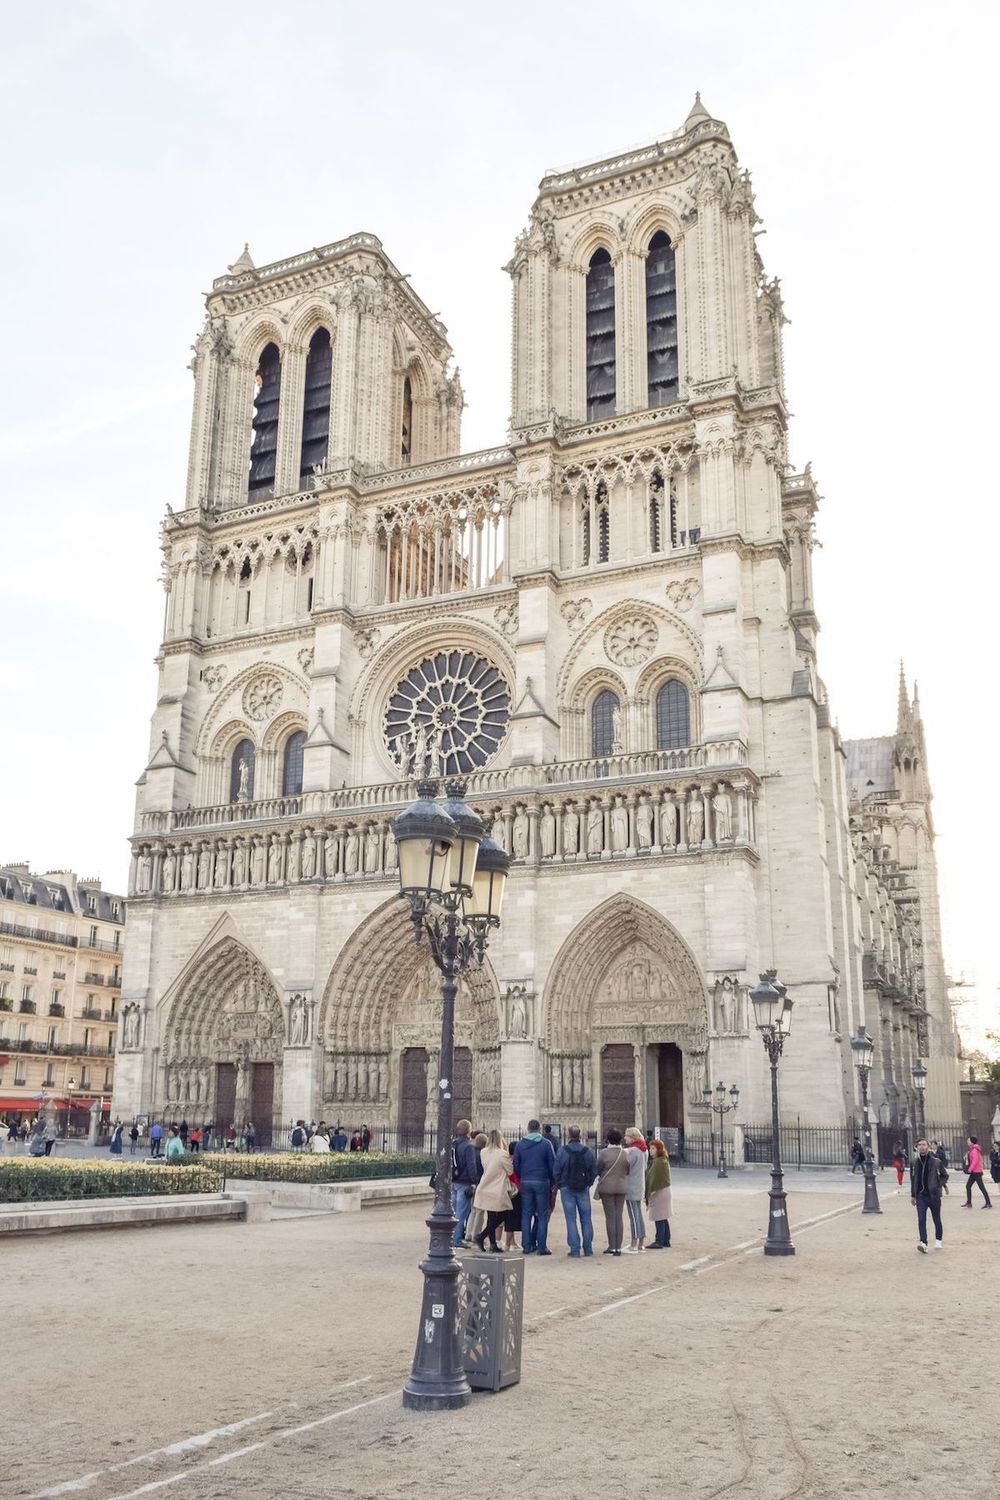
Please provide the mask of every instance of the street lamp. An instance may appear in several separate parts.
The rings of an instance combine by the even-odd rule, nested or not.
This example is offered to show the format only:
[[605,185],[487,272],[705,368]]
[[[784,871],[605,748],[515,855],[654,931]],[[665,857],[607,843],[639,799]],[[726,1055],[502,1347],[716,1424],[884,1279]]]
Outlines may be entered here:
[[750,993],[756,1025],[770,1062],[772,1115],[772,1163],[768,1231],[763,1249],[765,1255],[793,1255],[795,1251],[790,1235],[780,1155],[780,1129],[777,1076],[779,1059],[790,1030],[792,1007],[793,1003],[774,969],[760,975],[760,982]]
[[71,1117],[72,1097],[73,1092],[76,1088],[76,1079],[71,1077],[67,1081],[66,1087],[67,1097],[67,1101],[66,1124],[64,1134],[67,1141],[69,1140]]
[[926,1133],[924,1095],[926,1087],[928,1071],[919,1058],[914,1063],[911,1073],[916,1095],[919,1134],[922,1139]]
[[864,1194],[863,1213],[881,1213],[872,1157],[872,1137],[868,1095],[868,1081],[874,1053],[874,1041],[867,1033],[865,1024],[859,1024],[857,1034],[850,1040],[861,1087],[865,1157],[864,1166]]
[[724,1116],[738,1107],[739,1097],[739,1088],[734,1084],[728,1091],[731,1102],[727,1102],[727,1093],[725,1085],[721,1080],[716,1087],[714,1101],[712,1089],[707,1084],[703,1091],[704,1104],[715,1114],[719,1115],[719,1160],[717,1178],[729,1178],[725,1168],[724,1145]]
[[498,927],[510,858],[486,833],[483,823],[462,800],[462,781],[447,781],[445,801],[437,801],[438,783],[422,779],[416,786],[418,800],[395,819],[391,828],[397,844],[401,896],[409,901],[417,943],[426,935],[433,960],[442,975],[442,1023],[438,1078],[437,1164],[428,1256],[421,1264],[424,1279],[420,1328],[411,1372],[403,1392],[403,1406],[426,1411],[464,1406],[472,1395],[465,1375],[459,1315],[458,1279],[461,1270],[451,1239],[457,1221],[453,1213],[451,1144],[453,1123],[454,1015],[459,976],[483,963],[490,929]]

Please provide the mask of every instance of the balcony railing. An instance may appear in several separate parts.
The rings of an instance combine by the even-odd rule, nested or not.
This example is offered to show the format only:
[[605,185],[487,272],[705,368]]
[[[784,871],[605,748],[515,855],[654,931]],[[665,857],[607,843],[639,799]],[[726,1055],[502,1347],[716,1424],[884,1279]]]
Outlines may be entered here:
[[[693,746],[539,764],[478,771],[466,777],[466,796],[471,798],[485,795],[620,782],[624,784],[653,776],[679,775],[691,771],[748,765],[748,748],[741,740],[721,740]],[[164,833],[178,830],[222,827],[350,811],[375,811],[405,805],[414,795],[412,780],[400,780],[242,803],[230,803],[140,814],[138,833]]]
[[65,1008],[62,1004],[54,1003],[49,1005],[48,1012],[49,1016],[56,1017],[64,1017],[66,1013]]
[[122,951],[120,942],[116,943],[103,940],[97,940],[93,941],[81,940],[79,946],[84,949],[92,951],[98,951],[110,953],[119,953]]
[[98,985],[102,986],[109,982],[104,975],[91,972],[87,972],[83,978],[83,983],[90,985]]
[[113,1054],[113,1046],[101,1047],[72,1042],[52,1043],[27,1039],[0,1038],[0,1052],[55,1056],[107,1058]]
[[93,1008],[85,1008],[81,1013],[83,1019],[96,1020],[102,1019],[102,1010]]
[[78,946],[78,938],[74,935],[62,934],[43,929],[24,926],[19,924],[0,922],[0,934],[23,937],[35,941],[55,944],[74,948]]
[[25,966],[22,973],[32,976],[37,976],[38,971],[36,967]]
[[23,1000],[19,1002],[19,1012],[27,1014],[35,1014],[37,1008],[35,1002],[30,1000]]

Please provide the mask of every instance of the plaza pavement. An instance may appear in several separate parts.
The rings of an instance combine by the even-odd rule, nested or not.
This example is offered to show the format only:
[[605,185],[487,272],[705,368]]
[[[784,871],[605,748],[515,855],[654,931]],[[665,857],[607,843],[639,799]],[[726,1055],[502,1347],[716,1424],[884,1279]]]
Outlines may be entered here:
[[186,1226],[26,1239],[5,1247],[8,1376],[0,1496],[131,1500],[161,1493],[184,1500],[309,1497],[393,1500],[510,1491],[523,1500],[668,1496],[683,1500],[817,1500],[821,1497],[994,1497],[1000,1490],[993,1410],[1000,1360],[990,1330],[1000,1214],[960,1210],[960,1183],[945,1204],[946,1250],[919,1256],[913,1210],[882,1173],[883,1215],[860,1216],[861,1177],[825,1172],[788,1174],[795,1258],[767,1260],[757,1246],[766,1222],[766,1174],[755,1170],[719,1183],[711,1173],[675,1173],[674,1249],[640,1256],[568,1261],[560,1213],[553,1219],[552,1258],[527,1261],[522,1383],[457,1412],[429,1415],[403,1411],[398,1396],[411,1359],[420,1307],[419,1259],[427,1240],[421,1210],[408,1204],[354,1215],[287,1215],[262,1225]]

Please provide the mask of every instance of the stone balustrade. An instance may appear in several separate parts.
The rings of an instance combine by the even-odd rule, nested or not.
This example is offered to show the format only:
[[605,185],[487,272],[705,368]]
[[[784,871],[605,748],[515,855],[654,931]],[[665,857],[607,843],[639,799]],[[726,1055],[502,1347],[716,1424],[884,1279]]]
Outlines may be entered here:
[[[468,790],[469,801],[484,820],[493,838],[512,855],[515,866],[686,856],[756,848],[757,779],[750,771],[705,770],[699,775],[681,767],[668,778],[617,779],[610,784],[562,785],[556,794],[546,782],[503,787],[500,800]],[[345,805],[319,816],[301,807],[287,814],[282,827],[249,827],[177,838],[177,830],[134,838],[130,890],[131,896],[192,897],[218,892],[273,889],[302,883],[395,880],[398,854],[389,828],[393,814],[372,815],[371,804],[362,811]],[[402,806],[413,793],[409,785],[402,782],[396,802]],[[553,767],[524,767],[516,769],[543,773]]]
[[[748,750],[741,740],[718,740],[699,745],[592,758],[482,770],[464,778],[468,797],[554,787],[582,786],[660,776],[679,775],[696,769],[747,766]],[[402,807],[415,796],[412,780],[398,780],[385,783],[353,786],[247,802],[234,802],[182,809],[141,813],[137,830],[138,835],[279,821],[295,817],[314,817],[351,809],[371,811]]]

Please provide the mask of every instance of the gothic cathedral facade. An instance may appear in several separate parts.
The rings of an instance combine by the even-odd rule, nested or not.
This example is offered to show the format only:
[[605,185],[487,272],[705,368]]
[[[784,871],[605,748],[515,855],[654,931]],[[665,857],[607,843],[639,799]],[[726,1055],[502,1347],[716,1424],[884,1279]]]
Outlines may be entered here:
[[769,1118],[769,1083],[747,996],[760,971],[776,967],[794,999],[795,1026],[781,1066],[784,1109],[815,1124],[850,1123],[858,1106],[849,1037],[862,1020],[878,1041],[872,1098],[887,1124],[913,1119],[912,1064],[928,1063],[927,1119],[959,1120],[956,1045],[945,989],[922,726],[905,690],[895,738],[843,744],[817,672],[811,557],[818,490],[788,463],[780,293],[756,253],[754,197],[725,127],[697,102],[682,128],[644,148],[545,177],[508,267],[513,285],[512,416],[505,446],[461,454],[462,393],[444,328],[366,232],[262,268],[245,253],[212,287],[193,365],[195,388],[186,502],[163,523],[165,621],[149,759],[138,786],[114,1109],[229,1122],[322,1118],[422,1135],[434,1099],[439,982],[399,900],[391,820],[412,797],[414,759],[466,779],[467,797],[514,859],[503,925],[482,968],[458,996],[455,1107],[478,1123],[514,1126],[533,1114],[566,1124],[707,1129],[706,1083],[737,1082],[747,1123]]

